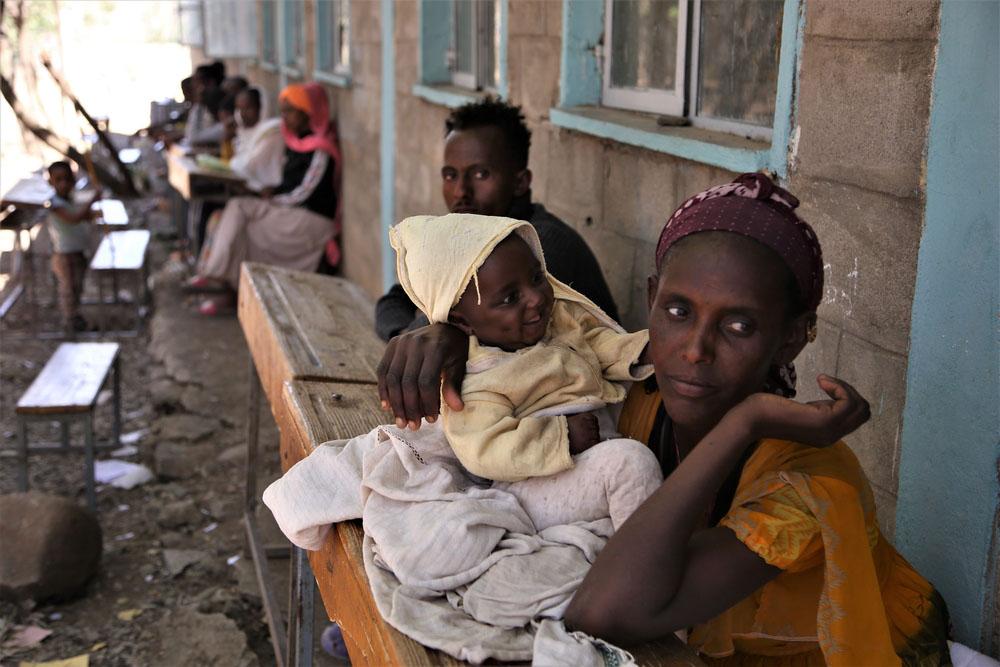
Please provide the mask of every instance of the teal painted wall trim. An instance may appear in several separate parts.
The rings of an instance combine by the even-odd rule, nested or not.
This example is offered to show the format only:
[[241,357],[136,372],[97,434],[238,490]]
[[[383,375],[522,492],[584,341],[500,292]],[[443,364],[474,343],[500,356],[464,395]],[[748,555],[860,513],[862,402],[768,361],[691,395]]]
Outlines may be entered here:
[[601,76],[596,57],[595,49],[601,41],[604,28],[604,0],[563,0],[563,31],[560,77],[559,106],[565,108],[582,105],[599,105],[601,94]]
[[394,0],[381,0],[381,59],[381,113],[380,136],[380,221],[383,288],[386,290],[396,282],[395,256],[388,239],[388,231],[395,222],[395,114],[396,109],[395,50],[394,27],[395,23]]
[[679,136],[665,132],[644,130],[593,117],[594,113],[586,114],[584,109],[566,109],[552,108],[550,112],[550,121],[555,125],[626,144],[657,151],[739,172],[753,172],[768,166],[771,150],[767,148],[758,150],[726,146],[711,142]]
[[420,84],[416,84],[411,88],[414,95],[432,103],[452,108],[476,101],[480,96],[473,92],[464,90],[453,86],[437,86]]
[[771,148],[768,166],[780,179],[786,179],[788,175],[788,149],[794,122],[798,87],[799,55],[802,49],[805,19],[804,4],[798,0],[785,0],[783,9],[782,26],[782,38],[779,55],[779,65]]
[[573,113],[573,106],[599,106],[601,99],[602,79],[594,47],[601,43],[604,30],[604,2],[599,0],[563,0],[563,32],[560,79],[559,108],[550,110],[550,118],[557,125],[734,171],[754,171],[767,168],[783,180],[788,175],[788,150],[794,124],[795,98],[804,24],[804,0],[785,0],[773,129],[770,147],[764,151],[729,147],[721,141],[717,143],[674,136],[669,132],[639,131],[627,126],[611,127],[614,123],[597,121]]
[[499,41],[496,54],[498,69],[498,79],[497,92],[501,98],[509,99],[508,60],[508,26],[509,4],[509,0],[498,0],[499,4]]
[[986,568],[1000,489],[997,478],[1000,453],[1000,354],[998,258],[1000,157],[1000,91],[998,87],[1000,2],[957,2],[941,1],[939,41],[932,96],[928,142],[925,222],[919,250],[913,309],[896,521],[896,543],[907,558],[939,589],[949,606],[957,641],[995,652],[998,647],[984,646],[982,631],[993,610],[983,608],[987,593],[999,584]]
[[418,15],[419,28],[418,75],[420,83],[429,84],[450,83],[451,75],[447,65],[447,51],[450,45],[452,30],[452,3],[448,0],[421,0]]

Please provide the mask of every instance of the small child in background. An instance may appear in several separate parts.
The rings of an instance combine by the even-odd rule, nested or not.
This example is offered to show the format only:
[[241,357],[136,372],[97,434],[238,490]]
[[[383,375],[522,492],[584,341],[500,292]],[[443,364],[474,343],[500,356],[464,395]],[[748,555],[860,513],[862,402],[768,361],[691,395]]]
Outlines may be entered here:
[[663,480],[658,462],[650,450],[638,441],[617,437],[614,405],[622,402],[627,392],[622,383],[648,378],[653,369],[646,360],[648,332],[627,333],[588,299],[547,273],[537,233],[530,224],[508,218],[453,214],[441,217],[422,216],[406,219],[390,231],[390,240],[397,253],[397,272],[401,286],[432,323],[448,321],[471,336],[467,370],[462,387],[463,411],[452,411],[442,404],[442,429],[457,458],[469,472],[516,496],[540,531],[549,526],[610,516],[615,530]]
[[90,245],[90,228],[87,223],[98,214],[90,208],[100,197],[99,189],[86,203],[74,202],[75,175],[70,164],[65,161],[56,161],[48,167],[48,179],[55,191],[48,214],[49,232],[53,247],[51,267],[57,281],[60,312],[64,329],[68,332],[88,331],[89,325],[78,312],[87,262],[86,252]]

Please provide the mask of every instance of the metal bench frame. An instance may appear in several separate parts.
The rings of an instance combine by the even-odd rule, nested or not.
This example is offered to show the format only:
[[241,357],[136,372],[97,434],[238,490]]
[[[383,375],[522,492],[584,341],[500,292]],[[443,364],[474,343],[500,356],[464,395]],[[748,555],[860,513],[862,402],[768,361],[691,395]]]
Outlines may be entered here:
[[[96,487],[94,468],[96,451],[116,449],[120,446],[121,425],[120,360],[120,351],[115,357],[110,374],[112,385],[112,408],[113,412],[112,437],[109,442],[95,443],[93,424],[95,402],[88,410],[81,412],[60,412],[42,414],[17,412],[18,436],[18,447],[16,452],[18,464],[17,475],[19,491],[27,491],[29,487],[28,470],[28,457],[30,453],[51,454],[64,454],[73,453],[80,448],[70,446],[70,425],[75,421],[82,421],[84,429],[84,443],[86,500],[90,509],[97,512]],[[37,443],[29,446],[27,428],[29,422],[52,422],[59,421],[61,429],[61,443]]]

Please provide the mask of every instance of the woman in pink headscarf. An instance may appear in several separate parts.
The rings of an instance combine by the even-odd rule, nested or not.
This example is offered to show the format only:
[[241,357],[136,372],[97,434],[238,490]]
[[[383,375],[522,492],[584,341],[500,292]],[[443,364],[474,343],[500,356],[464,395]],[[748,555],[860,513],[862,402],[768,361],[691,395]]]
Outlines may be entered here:
[[[276,188],[263,190],[254,197],[237,197],[227,203],[211,242],[203,251],[198,263],[198,274],[190,283],[197,288],[221,283],[234,291],[238,285],[240,265],[245,260],[308,271],[315,270],[324,254],[331,265],[336,266],[340,260],[339,235],[340,183],[342,163],[335,130],[330,121],[326,93],[319,84],[290,84],[279,96],[282,131],[286,146],[282,181]],[[214,315],[233,298],[202,301],[198,311],[205,315]]]

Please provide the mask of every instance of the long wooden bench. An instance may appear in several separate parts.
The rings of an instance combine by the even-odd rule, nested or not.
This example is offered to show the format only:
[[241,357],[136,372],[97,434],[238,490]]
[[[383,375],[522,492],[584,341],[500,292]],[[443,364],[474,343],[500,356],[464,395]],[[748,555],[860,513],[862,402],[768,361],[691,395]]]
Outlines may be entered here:
[[[239,316],[251,353],[251,415],[248,435],[247,532],[251,532],[257,500],[256,479],[255,392],[263,388],[279,428],[281,466],[285,471],[325,441],[354,437],[389,419],[378,404],[374,373],[384,345],[373,335],[373,304],[352,284],[341,279],[290,271],[249,263],[243,265],[239,295]],[[455,665],[460,663],[443,653],[422,646],[389,626],[377,611],[362,563],[362,526],[356,521],[336,524],[319,551],[309,552],[308,559],[329,618],[341,626],[353,665]],[[641,665],[702,665],[694,653],[674,637],[643,646],[635,654]],[[301,655],[301,625],[293,621],[287,649],[272,635],[280,664],[298,664],[295,658]],[[284,625],[268,614],[272,631],[284,638]],[[258,544],[255,552],[263,560],[264,550]],[[262,587],[265,598],[270,594]]]
[[[18,425],[18,486],[21,491],[28,490],[28,456],[30,452],[65,453],[72,451],[69,440],[69,426],[72,421],[83,421],[85,440],[84,444],[86,491],[87,502],[91,509],[96,509],[96,493],[94,475],[95,451],[100,448],[117,448],[119,444],[121,417],[119,347],[118,343],[62,343],[18,402],[16,409]],[[93,417],[98,393],[113,369],[113,431],[111,442],[100,446],[94,443]],[[27,426],[29,421],[60,421],[63,441],[57,445],[49,444],[28,445]]]

